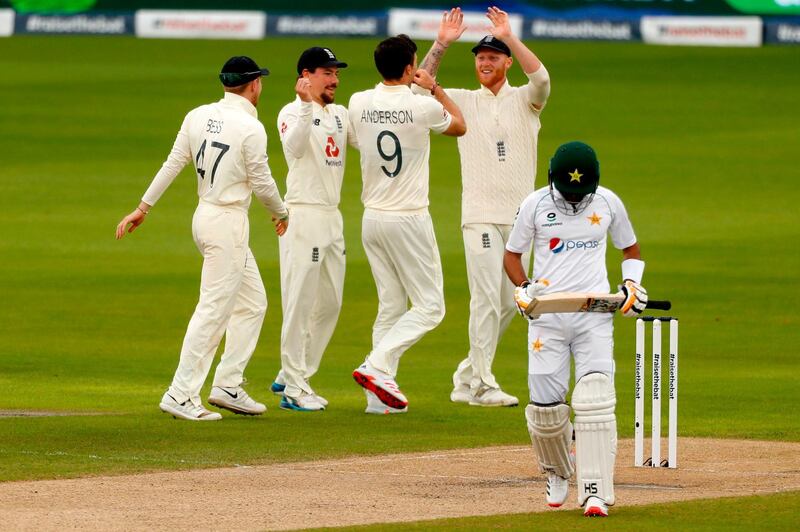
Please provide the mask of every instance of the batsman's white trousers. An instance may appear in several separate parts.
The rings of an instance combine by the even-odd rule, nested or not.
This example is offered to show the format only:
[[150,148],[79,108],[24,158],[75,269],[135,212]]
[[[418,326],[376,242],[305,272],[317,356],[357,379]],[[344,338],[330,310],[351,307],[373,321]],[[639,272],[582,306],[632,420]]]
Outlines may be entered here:
[[539,318],[530,322],[528,334],[529,374],[530,401],[543,405],[565,402],[569,384],[571,360],[574,356],[575,374],[576,383],[586,374],[596,372],[608,375],[613,385],[615,367],[613,357],[613,315],[609,313],[562,313],[558,314],[544,314]]
[[379,302],[378,312],[373,328],[373,348],[368,358],[372,366],[395,377],[400,358],[406,350],[441,322],[445,313],[441,262],[431,218],[426,209],[415,211],[381,211],[366,209],[363,217],[362,230],[362,241],[376,284]]
[[249,234],[249,223],[247,211],[201,203],[195,211],[192,227],[194,240],[204,259],[202,270],[199,300],[186,332],[177,369],[169,392],[179,404],[188,399],[199,406],[201,388],[206,378],[222,336],[226,335],[225,348],[215,374],[213,386],[234,387],[241,385],[245,368],[255,348],[267,306],[266,294],[255,259],[248,246]]
[[[474,392],[484,385],[493,388],[500,388],[492,372],[492,366],[499,340],[517,311],[514,299],[514,285],[505,273],[503,262],[505,247],[513,226],[501,224],[465,224],[462,229],[465,251],[470,298],[469,335],[470,349],[467,356],[459,365],[453,376],[454,387],[469,386]],[[525,253],[522,258],[523,264],[527,267],[530,253]]]
[[334,331],[341,308],[345,271],[345,252],[342,216],[336,207],[289,204],[291,220],[287,232],[280,240],[281,286],[283,317],[281,336],[281,358],[282,368],[278,380],[287,385],[283,393],[296,399],[302,392],[313,393],[308,381],[318,370],[323,354]]

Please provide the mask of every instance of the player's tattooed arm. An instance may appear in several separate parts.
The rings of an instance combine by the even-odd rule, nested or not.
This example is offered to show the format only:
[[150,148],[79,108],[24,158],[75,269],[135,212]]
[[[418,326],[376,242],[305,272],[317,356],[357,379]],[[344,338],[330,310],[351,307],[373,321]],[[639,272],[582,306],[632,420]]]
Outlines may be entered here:
[[435,77],[438,71],[442,59],[446,52],[446,47],[444,46],[437,40],[428,52],[419,67],[425,70],[433,77]]
[[424,69],[433,77],[435,77],[442,59],[449,45],[457,40],[462,35],[466,28],[463,22],[463,14],[460,8],[453,8],[448,12],[444,12],[442,18],[436,40],[420,65],[420,68]]

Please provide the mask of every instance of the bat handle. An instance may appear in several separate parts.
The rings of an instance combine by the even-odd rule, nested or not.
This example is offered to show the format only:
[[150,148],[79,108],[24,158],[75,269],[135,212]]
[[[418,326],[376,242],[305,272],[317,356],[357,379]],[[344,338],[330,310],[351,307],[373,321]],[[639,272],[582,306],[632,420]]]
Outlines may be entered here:
[[648,300],[646,307],[647,309],[662,310],[667,311],[671,309],[671,302],[667,300]]

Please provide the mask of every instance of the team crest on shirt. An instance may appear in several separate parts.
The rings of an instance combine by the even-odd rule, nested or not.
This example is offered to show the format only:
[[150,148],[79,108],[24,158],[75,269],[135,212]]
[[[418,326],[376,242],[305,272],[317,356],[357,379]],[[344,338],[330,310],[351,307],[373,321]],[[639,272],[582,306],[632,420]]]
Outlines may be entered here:
[[594,211],[591,216],[586,217],[590,222],[591,225],[600,225],[600,220],[601,222],[602,217],[598,216]]
[[540,352],[543,346],[543,341],[542,343],[541,338],[537,337],[537,339],[531,344],[531,348],[533,351]]
[[287,122],[282,122],[280,128],[280,133],[283,134],[285,133],[288,127],[286,123]]

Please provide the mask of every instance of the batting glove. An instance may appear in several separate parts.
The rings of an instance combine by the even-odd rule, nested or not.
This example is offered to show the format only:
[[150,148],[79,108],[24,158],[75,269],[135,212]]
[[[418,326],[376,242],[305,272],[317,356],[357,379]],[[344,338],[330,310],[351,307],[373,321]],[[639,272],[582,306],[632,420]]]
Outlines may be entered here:
[[532,321],[540,317],[540,315],[528,315],[525,311],[533,300],[544,293],[545,288],[549,286],[549,282],[543,279],[530,282],[523,283],[523,285],[515,288],[514,297],[520,315]]
[[620,288],[621,291],[626,298],[620,308],[620,312],[626,317],[634,317],[640,315],[646,308],[648,300],[648,295],[646,290],[639,284],[631,280],[626,280]]

